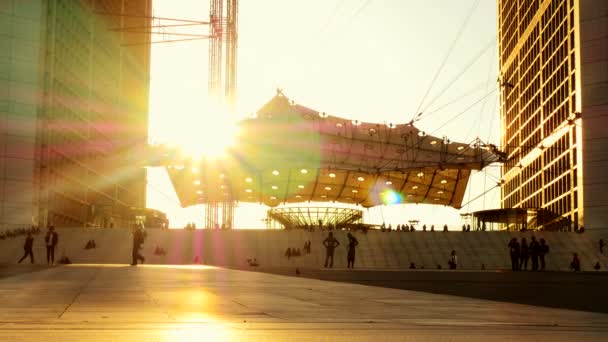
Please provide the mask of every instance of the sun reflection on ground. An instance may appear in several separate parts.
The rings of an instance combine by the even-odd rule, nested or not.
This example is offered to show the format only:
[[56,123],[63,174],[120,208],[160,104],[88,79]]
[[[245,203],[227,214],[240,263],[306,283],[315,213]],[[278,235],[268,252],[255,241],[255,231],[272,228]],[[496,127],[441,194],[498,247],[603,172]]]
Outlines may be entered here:
[[[214,266],[202,265],[177,265],[155,264],[141,264],[136,267],[151,268],[158,268],[179,269],[200,270],[215,269],[218,268]],[[87,264],[82,264],[69,264],[64,266],[71,267],[90,267],[109,268],[132,267],[131,265],[125,264],[95,264],[91,263]]]
[[190,324],[182,328],[168,331],[162,340],[175,342],[190,341],[227,341],[234,340],[235,336],[227,326],[220,324],[213,323],[211,324]]

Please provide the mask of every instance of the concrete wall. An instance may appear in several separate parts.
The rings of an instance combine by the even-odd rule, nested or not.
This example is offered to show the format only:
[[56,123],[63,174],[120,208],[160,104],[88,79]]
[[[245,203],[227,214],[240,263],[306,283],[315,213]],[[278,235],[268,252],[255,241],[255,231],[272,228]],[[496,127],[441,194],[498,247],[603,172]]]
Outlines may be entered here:
[[580,26],[580,61],[581,79],[582,133],[584,212],[585,225],[587,229],[608,227],[608,164],[608,1],[586,0],[579,0]]
[[[255,257],[262,267],[304,267],[317,268],[323,266],[324,258],[323,239],[327,236],[325,232],[242,230],[219,231],[207,230],[188,231],[180,230],[148,230],[148,235],[142,253],[146,258],[146,263],[159,264],[192,264],[196,257],[204,264],[237,267],[246,267],[246,259]],[[356,268],[387,269],[407,268],[412,261],[420,268],[433,269],[439,264],[446,269],[449,254],[452,249],[456,250],[459,258],[459,268],[479,270],[484,263],[487,269],[510,269],[507,244],[511,237],[530,237],[533,233],[477,232],[464,233],[460,232],[421,232],[411,233],[370,231],[366,234],[354,233],[360,243],[357,252]],[[59,229],[60,241],[56,258],[66,255],[75,263],[130,263],[132,238],[130,231],[119,229],[88,229],[66,228]],[[550,247],[550,253],[547,259],[547,270],[568,270],[573,251],[578,252],[581,257],[583,269],[589,270],[599,260],[603,268],[608,267],[608,257],[600,255],[598,251],[598,234],[586,234],[547,232],[533,234],[538,238],[545,237]],[[0,263],[15,263],[23,253],[22,246],[25,236],[0,241]],[[335,252],[335,267],[346,267],[346,232],[338,231],[333,233],[342,244]],[[283,255],[288,247],[303,248],[303,243],[309,239],[312,244],[312,254],[288,259]],[[35,255],[37,263],[45,263],[44,234],[35,236]],[[84,246],[89,239],[95,239],[97,249],[85,250]],[[157,245],[166,251],[166,256],[156,256],[152,253]],[[608,245],[604,253],[608,256]]]

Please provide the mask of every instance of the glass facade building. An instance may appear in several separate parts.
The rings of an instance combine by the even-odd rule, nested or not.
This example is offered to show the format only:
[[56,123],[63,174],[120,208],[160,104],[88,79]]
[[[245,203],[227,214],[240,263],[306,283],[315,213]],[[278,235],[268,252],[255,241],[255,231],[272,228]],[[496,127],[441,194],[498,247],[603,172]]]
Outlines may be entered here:
[[130,220],[130,207],[145,207],[145,169],[136,167],[129,163],[133,149],[147,142],[147,123],[150,47],[144,43],[150,40],[145,32],[150,20],[151,0],[4,0],[0,5],[0,227],[8,228],[33,224],[67,226],[123,224]]
[[502,208],[541,208],[554,215],[553,228],[569,230],[585,225],[589,228],[607,226],[608,201],[605,195],[608,190],[608,183],[602,175],[608,171],[608,108],[608,2],[589,0],[498,0],[498,41],[500,74],[501,142],[510,159],[502,168]]

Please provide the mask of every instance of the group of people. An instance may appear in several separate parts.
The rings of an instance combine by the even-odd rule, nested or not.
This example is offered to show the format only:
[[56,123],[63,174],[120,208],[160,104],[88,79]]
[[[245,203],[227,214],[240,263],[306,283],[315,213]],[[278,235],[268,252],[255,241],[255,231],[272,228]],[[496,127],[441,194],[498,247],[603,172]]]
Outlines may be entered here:
[[[47,264],[50,265],[55,265],[55,250],[58,243],[58,235],[55,231],[54,226],[49,226],[46,234],[44,240],[46,248]],[[26,259],[29,256],[32,264],[34,264],[34,255],[33,251],[34,241],[34,234],[38,234],[40,232],[39,228],[32,227],[31,229],[25,231],[26,237],[24,243],[24,255],[20,258],[18,262],[20,263]]]
[[[297,257],[302,255],[302,253],[299,248],[287,248],[286,253],[285,251],[285,256],[289,259],[292,257]],[[304,242],[303,251],[304,254],[310,254],[311,252],[311,242],[312,241],[308,240]]]
[[[383,223],[380,227],[381,232],[390,232],[394,230],[394,231],[403,232],[413,232],[417,231],[417,230],[413,224],[412,225],[408,225],[406,224],[402,225],[398,224],[394,229],[390,223],[387,227],[385,223]],[[445,223],[442,229],[443,232],[447,232],[449,227]],[[436,230],[434,225],[431,225],[429,229],[428,230],[430,230],[430,232],[435,232]],[[427,232],[427,226],[428,225],[424,224],[421,229],[423,232]]]
[[[340,242],[334,237],[332,232],[329,232],[327,238],[323,240],[323,245],[326,250],[326,256],[324,264],[324,268],[333,268],[334,254],[336,248],[340,246]],[[356,252],[356,248],[359,243],[357,239],[349,232],[347,235],[348,242],[347,259],[347,268],[354,268]]]
[[531,271],[544,271],[546,266],[545,257],[549,252],[549,247],[545,240],[542,237],[538,242],[533,235],[529,244],[525,238],[521,238],[521,244],[515,237],[511,239],[508,245],[511,261],[513,271],[527,270],[528,266],[528,262],[531,258]]

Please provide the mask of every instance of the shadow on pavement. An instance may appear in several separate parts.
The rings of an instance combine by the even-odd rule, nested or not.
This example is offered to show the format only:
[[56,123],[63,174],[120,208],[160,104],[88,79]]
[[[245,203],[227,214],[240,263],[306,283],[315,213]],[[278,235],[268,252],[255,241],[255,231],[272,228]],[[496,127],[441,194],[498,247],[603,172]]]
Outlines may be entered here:
[[29,273],[42,271],[50,268],[54,266],[50,266],[39,264],[24,264],[20,265],[12,264],[0,264],[0,279],[19,275]]
[[299,269],[300,274],[296,275],[295,268],[254,268],[246,270],[289,276],[296,276],[314,279],[352,283],[373,286],[459,296],[473,298],[566,309],[608,313],[608,296],[604,295],[608,287],[608,272],[584,272],[580,273],[558,272],[544,272],[476,271],[424,270],[393,270]]

